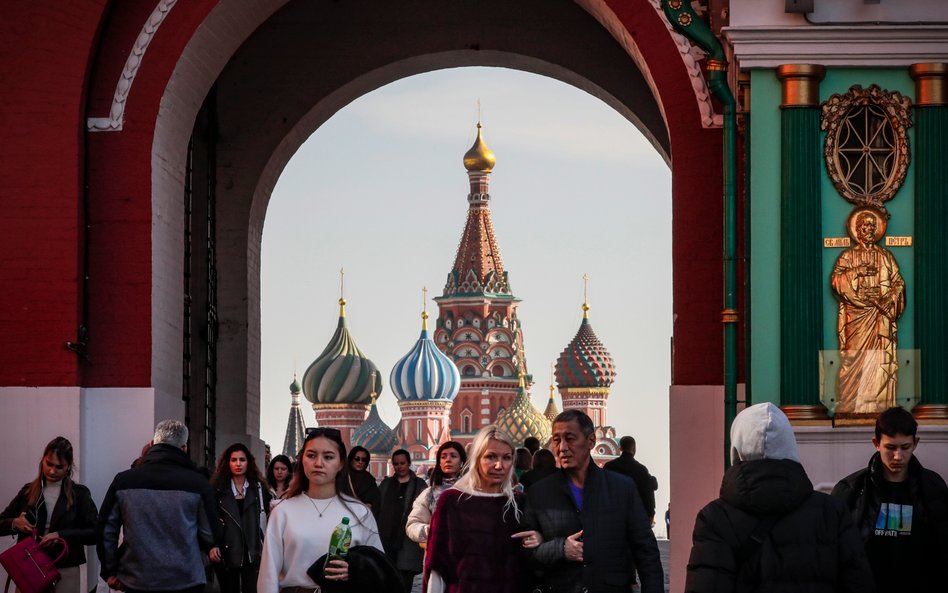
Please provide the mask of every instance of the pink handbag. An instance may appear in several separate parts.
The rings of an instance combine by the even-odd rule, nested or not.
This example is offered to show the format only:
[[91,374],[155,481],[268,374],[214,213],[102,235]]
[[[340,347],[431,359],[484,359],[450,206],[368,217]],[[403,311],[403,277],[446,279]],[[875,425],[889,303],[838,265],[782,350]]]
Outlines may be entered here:
[[[56,538],[40,544],[37,540],[37,534],[35,528],[31,537],[26,538],[0,554],[0,563],[6,571],[8,575],[4,593],[8,591],[11,579],[21,593],[48,593],[60,579],[60,574],[55,566],[68,552],[68,546],[63,538]],[[63,548],[55,559],[51,559],[49,554],[44,548],[58,543]]]

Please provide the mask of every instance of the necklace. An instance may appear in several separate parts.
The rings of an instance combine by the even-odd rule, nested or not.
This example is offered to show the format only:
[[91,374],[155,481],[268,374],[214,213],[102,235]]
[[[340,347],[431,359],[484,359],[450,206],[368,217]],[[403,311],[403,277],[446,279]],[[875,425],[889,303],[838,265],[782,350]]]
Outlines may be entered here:
[[335,496],[331,497],[325,507],[321,511],[315,501],[315,500],[308,495],[305,495],[307,499],[311,502],[314,508],[317,512],[319,517],[322,518],[324,513],[325,513],[335,500]]

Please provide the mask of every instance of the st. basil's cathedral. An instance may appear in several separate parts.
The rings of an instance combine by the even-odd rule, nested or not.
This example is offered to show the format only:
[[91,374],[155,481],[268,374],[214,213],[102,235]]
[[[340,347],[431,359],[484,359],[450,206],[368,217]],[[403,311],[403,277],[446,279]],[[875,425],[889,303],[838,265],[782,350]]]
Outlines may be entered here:
[[[542,413],[531,402],[529,389],[535,382],[528,371],[523,332],[517,312],[521,300],[514,295],[491,220],[489,182],[496,158],[484,141],[479,122],[476,140],[463,159],[470,186],[467,217],[454,262],[440,297],[434,297],[439,313],[430,333],[427,309],[421,313],[421,333],[414,345],[393,367],[388,378],[402,416],[395,428],[387,426],[378,413],[377,400],[383,386],[379,367],[360,350],[348,328],[344,298],[340,297],[338,327],[322,352],[307,368],[300,383],[295,377],[290,387],[292,402],[283,453],[293,457],[304,434],[304,422],[300,407],[300,393],[312,404],[317,425],[339,428],[349,446],[363,446],[373,454],[371,471],[378,477],[387,474],[390,452],[399,448],[409,451],[415,466],[432,465],[438,445],[450,439],[468,445],[481,427],[496,423],[520,446],[531,435],[545,445],[551,437],[551,422],[558,413],[552,383],[547,406]],[[589,306],[584,302],[580,328],[554,364],[556,385],[565,409],[581,409],[594,421],[597,442],[592,455],[600,464],[619,454],[614,428],[607,423],[607,403],[615,372],[612,356],[595,334],[588,316]]]

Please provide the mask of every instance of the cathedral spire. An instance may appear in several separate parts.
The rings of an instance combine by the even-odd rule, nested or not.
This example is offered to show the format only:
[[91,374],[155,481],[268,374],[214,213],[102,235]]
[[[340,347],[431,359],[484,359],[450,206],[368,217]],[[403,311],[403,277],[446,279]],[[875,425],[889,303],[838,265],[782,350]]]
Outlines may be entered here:
[[478,121],[476,139],[473,146],[465,153],[463,161],[470,181],[470,192],[467,197],[469,210],[454,264],[445,287],[444,296],[479,294],[511,294],[497,241],[494,233],[490,211],[489,178],[496,160],[493,154],[483,141],[482,126]]
[[305,424],[300,406],[300,399],[301,387],[299,382],[295,373],[293,380],[290,386],[291,400],[291,404],[282,453],[291,459],[295,459],[304,442]]

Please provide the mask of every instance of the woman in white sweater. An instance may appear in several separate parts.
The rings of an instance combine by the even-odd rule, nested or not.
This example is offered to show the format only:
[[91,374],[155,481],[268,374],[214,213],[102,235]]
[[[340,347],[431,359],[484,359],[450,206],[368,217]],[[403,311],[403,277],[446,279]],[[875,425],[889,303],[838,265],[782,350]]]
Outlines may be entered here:
[[[339,430],[330,428],[307,429],[307,435],[298,457],[299,465],[284,499],[274,506],[269,518],[257,585],[257,593],[311,593],[318,586],[307,573],[307,569],[328,550],[330,536],[343,517],[348,517],[352,533],[352,546],[367,545],[382,549],[376,522],[370,510],[358,500],[341,493],[339,486],[345,479],[346,451]],[[343,560],[332,560],[324,571],[329,581],[349,581],[349,564]]]
[[440,494],[445,490],[453,486],[466,460],[466,454],[463,446],[455,441],[446,441],[439,448],[436,455],[437,463],[430,476],[430,487],[422,491],[415,500],[406,524],[406,533],[410,539],[424,547],[428,538],[430,522]]

